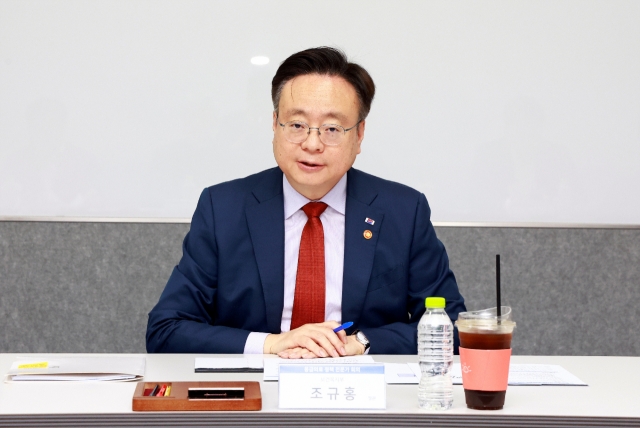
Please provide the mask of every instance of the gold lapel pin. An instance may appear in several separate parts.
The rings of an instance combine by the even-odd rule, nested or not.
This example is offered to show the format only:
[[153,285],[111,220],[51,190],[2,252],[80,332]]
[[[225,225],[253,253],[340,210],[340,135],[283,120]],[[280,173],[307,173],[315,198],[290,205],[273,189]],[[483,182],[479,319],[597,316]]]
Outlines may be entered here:
[[365,230],[363,234],[364,238],[368,240],[372,238],[373,234],[370,230]]

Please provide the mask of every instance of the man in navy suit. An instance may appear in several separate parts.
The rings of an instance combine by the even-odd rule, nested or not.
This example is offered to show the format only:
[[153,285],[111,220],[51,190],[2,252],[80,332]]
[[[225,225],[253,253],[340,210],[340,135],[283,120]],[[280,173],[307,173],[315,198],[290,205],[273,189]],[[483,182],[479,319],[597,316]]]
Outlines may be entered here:
[[[426,197],[414,189],[370,175],[352,168],[364,137],[366,119],[375,91],[374,82],[364,68],[349,62],[342,52],[327,47],[310,49],[292,55],[282,63],[272,81],[273,117],[273,150],[278,167],[251,176],[207,188],[202,193],[183,246],[183,254],[157,304],[150,313],[147,332],[147,352],[204,353],[272,353],[288,358],[303,358],[356,355],[368,352],[380,354],[415,354],[417,350],[417,324],[424,311],[424,298],[435,295],[446,298],[446,310],[453,321],[465,308],[443,246],[435,234]],[[309,246],[301,243],[314,215],[319,219],[320,239],[320,272],[311,274]],[[322,294],[314,305],[322,304],[320,318],[308,318],[300,289],[310,281],[321,286]],[[305,206],[322,204],[321,214],[309,214]],[[335,333],[335,327],[352,320],[354,327]]]

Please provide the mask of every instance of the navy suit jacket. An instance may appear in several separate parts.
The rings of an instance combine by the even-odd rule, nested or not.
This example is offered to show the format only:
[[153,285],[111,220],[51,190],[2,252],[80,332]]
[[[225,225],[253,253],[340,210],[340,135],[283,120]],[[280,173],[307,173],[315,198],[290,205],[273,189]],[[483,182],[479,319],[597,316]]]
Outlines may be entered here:
[[[242,353],[249,332],[280,333],[284,294],[284,208],[281,169],[273,168],[248,177],[212,186],[203,191],[183,245],[183,257],[174,269],[157,305],[150,311],[146,338],[148,352],[192,353]],[[342,322],[353,321],[354,325],[347,333],[360,328],[371,342],[370,354],[415,354],[417,350],[417,324],[424,311],[424,299],[429,296],[445,297],[447,314],[454,320],[465,307],[442,244],[437,238],[430,220],[430,210],[424,195],[406,186],[375,177],[352,168],[347,174],[342,311]],[[373,232],[370,240],[363,237],[365,229]],[[375,220],[373,225],[365,223],[366,217]]]

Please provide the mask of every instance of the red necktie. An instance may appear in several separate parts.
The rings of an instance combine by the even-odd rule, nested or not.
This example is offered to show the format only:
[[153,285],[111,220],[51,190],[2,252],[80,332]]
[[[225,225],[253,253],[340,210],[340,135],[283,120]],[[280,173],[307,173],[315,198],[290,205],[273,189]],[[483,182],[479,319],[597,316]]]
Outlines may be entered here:
[[294,329],[308,323],[320,323],[325,321],[325,270],[324,233],[322,223],[319,217],[328,205],[321,202],[310,202],[302,208],[308,219],[302,231],[299,254],[291,324],[290,329]]

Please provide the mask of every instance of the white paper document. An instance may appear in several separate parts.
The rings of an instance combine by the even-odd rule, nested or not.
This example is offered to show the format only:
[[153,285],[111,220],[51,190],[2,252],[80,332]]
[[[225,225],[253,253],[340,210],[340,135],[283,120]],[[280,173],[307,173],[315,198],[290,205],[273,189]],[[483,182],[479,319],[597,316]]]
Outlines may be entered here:
[[263,372],[263,355],[245,355],[245,356],[234,358],[195,358],[194,371],[197,373],[209,373],[230,372],[234,373],[251,372]]
[[6,376],[6,381],[128,381],[139,380],[144,377],[146,361],[145,357],[104,356],[76,357],[54,357],[50,355],[46,357],[31,356],[27,357],[17,357]]
[[279,365],[281,364],[351,364],[374,363],[373,357],[366,355],[364,356],[357,356],[333,358],[298,359],[266,358],[264,360],[264,373],[263,380],[268,381],[277,381],[279,374]]
[[558,365],[528,364],[516,364],[510,366],[508,385],[554,385],[577,386],[589,386],[565,369]]
[[[518,385],[547,385],[570,386],[586,386],[588,385],[559,365],[531,364],[511,364],[509,370],[508,384],[513,386]],[[415,384],[419,383],[421,374],[418,363],[392,364],[386,363],[385,368],[386,383],[394,384],[398,383]],[[453,384],[462,385],[462,380],[461,367],[459,363],[455,363],[452,368],[451,375]],[[415,377],[409,375],[410,371]],[[400,367],[405,365],[409,367]]]
[[420,373],[419,365],[416,363],[384,363],[385,369],[385,382],[388,384],[415,384],[419,383]]

